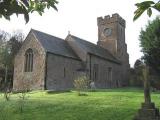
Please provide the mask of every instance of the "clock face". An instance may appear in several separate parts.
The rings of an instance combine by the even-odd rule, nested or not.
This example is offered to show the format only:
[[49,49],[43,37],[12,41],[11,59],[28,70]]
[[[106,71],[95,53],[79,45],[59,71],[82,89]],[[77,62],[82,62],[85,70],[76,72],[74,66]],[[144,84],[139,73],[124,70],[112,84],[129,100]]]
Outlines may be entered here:
[[112,29],[110,28],[105,28],[104,31],[103,31],[105,36],[110,36],[112,33]]

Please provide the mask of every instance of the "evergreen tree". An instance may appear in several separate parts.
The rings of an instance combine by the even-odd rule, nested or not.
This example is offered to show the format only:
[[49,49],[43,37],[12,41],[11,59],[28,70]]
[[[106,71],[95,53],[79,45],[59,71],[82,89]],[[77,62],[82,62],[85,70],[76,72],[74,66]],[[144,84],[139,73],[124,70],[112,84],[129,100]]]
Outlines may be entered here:
[[148,25],[147,25],[145,30],[141,30],[139,38],[140,42],[140,46],[142,47],[142,51],[144,54],[143,58],[147,64],[151,67],[156,71],[159,73],[160,73],[160,19],[158,16],[155,20],[148,22]]

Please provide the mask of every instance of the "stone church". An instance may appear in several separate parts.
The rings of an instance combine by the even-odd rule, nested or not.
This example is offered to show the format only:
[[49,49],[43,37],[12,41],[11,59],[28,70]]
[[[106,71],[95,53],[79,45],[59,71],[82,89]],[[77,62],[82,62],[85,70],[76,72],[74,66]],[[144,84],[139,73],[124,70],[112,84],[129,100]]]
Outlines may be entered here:
[[14,76],[13,89],[18,90],[25,86],[23,85],[28,85],[30,89],[34,89],[35,90],[39,89],[56,90],[63,90],[73,88],[73,83],[75,79],[83,73],[87,75],[90,80],[94,81],[97,88],[109,88],[125,86],[128,84],[128,71],[130,66],[129,63],[129,56],[127,52],[127,46],[125,42],[125,29],[126,25],[125,20],[121,18],[118,14],[114,14],[111,16],[106,16],[103,18],[101,17],[97,18],[98,32],[98,40],[97,45],[80,38],[76,36],[70,34],[64,39],[59,38],[36,30],[31,29],[22,46],[15,58],[14,71]]

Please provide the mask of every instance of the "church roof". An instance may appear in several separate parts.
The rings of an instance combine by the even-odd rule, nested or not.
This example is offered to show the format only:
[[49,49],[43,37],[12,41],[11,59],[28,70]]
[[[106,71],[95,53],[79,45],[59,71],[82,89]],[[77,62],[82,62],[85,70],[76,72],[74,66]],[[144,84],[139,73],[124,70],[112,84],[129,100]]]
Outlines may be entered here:
[[102,47],[87,41],[72,35],[69,35],[78,43],[79,47],[80,47],[84,50],[89,53],[100,57],[114,62],[119,63],[120,63],[119,59],[118,61],[117,58],[112,55],[109,51],[103,48]]
[[[76,54],[68,43],[67,41],[62,39],[45,33],[35,30],[32,29],[31,31],[32,31],[38,40],[39,40],[43,47],[46,51],[47,52],[48,52],[60,55],[69,57],[77,59],[81,59]],[[113,62],[120,63],[120,61],[115,58],[109,51],[97,45],[82,39],[72,35],[70,35],[77,43],[79,47],[80,47],[88,53],[95,55],[108,60]]]
[[74,52],[68,44],[67,41],[66,41],[62,39],[48,34],[35,30],[32,29],[31,32],[33,32],[33,33],[40,42],[43,47],[46,51],[47,52],[48,52],[60,55],[69,57],[77,59],[79,59],[79,58]]

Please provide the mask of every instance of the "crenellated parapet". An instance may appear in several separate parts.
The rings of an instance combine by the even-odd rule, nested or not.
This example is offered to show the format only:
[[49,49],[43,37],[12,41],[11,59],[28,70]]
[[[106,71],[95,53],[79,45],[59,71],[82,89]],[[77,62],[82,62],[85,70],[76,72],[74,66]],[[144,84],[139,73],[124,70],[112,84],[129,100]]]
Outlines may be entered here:
[[126,22],[125,21],[119,14],[115,13],[116,14],[112,14],[112,16],[108,15],[104,17],[98,17],[97,20],[97,24],[100,25],[108,23],[107,24],[109,23],[118,22],[124,27],[126,26]]

